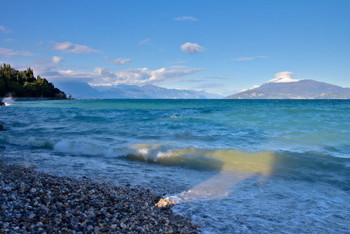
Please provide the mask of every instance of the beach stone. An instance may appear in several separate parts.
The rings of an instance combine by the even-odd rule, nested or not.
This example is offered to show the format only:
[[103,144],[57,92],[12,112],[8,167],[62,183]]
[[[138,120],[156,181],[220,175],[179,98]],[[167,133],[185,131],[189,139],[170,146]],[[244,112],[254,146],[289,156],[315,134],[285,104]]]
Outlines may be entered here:
[[[120,187],[110,184],[94,182],[87,178],[79,179],[60,177],[38,172],[29,167],[13,164],[7,164],[0,160],[0,233],[26,233],[30,232],[39,233],[103,233],[107,232],[120,233],[173,233],[198,233],[198,227],[188,218],[176,215],[170,209],[158,208],[156,204],[162,196],[146,189],[126,187]],[[173,204],[164,203],[169,206]]]
[[176,205],[176,203],[172,201],[167,198],[163,198],[165,199],[160,199],[156,205],[157,207],[162,208],[170,207]]
[[35,193],[37,190],[35,188],[31,188],[30,191],[30,193]]
[[13,189],[11,186],[6,186],[2,188],[4,191],[9,192]]
[[38,222],[36,226],[39,227],[43,227],[44,226],[42,222]]

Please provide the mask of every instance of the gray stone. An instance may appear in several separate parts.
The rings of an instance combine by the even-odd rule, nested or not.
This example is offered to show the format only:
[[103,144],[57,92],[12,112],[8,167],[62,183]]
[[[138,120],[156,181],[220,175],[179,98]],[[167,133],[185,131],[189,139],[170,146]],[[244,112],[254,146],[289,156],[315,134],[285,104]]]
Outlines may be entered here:
[[31,188],[30,191],[30,193],[35,193],[37,190],[35,188]]

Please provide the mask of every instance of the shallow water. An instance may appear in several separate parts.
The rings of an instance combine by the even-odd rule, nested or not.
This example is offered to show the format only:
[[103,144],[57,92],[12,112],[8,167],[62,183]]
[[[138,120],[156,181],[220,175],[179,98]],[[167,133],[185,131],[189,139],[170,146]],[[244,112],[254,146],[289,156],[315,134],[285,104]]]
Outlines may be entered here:
[[346,100],[73,100],[57,101],[17,101],[8,106],[0,108],[0,123],[5,125],[8,131],[0,132],[0,145],[6,146],[0,153],[5,160],[34,164],[41,170],[59,175],[78,176],[87,176],[121,185],[143,186],[162,193],[179,203],[173,210],[184,215],[190,216],[207,232],[250,232],[254,233],[287,232],[322,232],[349,233],[350,212],[350,101]]

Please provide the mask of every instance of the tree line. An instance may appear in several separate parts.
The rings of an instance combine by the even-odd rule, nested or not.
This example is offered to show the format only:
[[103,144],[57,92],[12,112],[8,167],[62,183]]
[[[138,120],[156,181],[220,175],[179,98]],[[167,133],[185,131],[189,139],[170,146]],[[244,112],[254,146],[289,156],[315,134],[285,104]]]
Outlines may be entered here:
[[0,65],[0,97],[10,96],[15,97],[22,97],[45,98],[49,98],[66,99],[67,97],[65,93],[57,88],[55,88],[53,84],[47,81],[46,79],[39,76],[35,77],[32,69],[31,68],[21,71],[19,71],[13,68],[8,64]]

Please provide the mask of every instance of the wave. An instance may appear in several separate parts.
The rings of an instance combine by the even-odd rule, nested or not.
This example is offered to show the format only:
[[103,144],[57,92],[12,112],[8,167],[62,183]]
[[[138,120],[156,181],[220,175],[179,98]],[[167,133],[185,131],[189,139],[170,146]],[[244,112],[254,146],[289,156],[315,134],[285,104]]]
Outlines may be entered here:
[[[169,149],[163,145],[149,144],[137,144],[130,147],[133,151],[127,155],[129,159],[169,166],[179,166],[199,170],[217,170],[220,176],[211,182],[211,184],[221,184],[227,187],[227,183],[228,178],[249,177],[256,176],[263,178],[267,178],[276,177],[289,180],[299,180],[313,182],[322,182],[336,186],[350,192],[350,175],[348,172],[349,158],[340,158],[319,152],[307,151],[300,152],[280,151],[248,152],[240,151],[233,149],[199,149],[193,148],[173,149]],[[204,185],[210,187],[211,185]]]
[[5,106],[9,106],[13,105],[13,104],[15,100],[11,97],[5,97],[7,98],[3,98],[2,101],[5,105]]
[[340,156],[349,152],[349,145],[342,145],[342,147],[327,147],[319,151],[308,151],[304,150],[294,151],[244,151],[231,148],[221,149],[210,149],[190,147],[174,146],[174,143],[170,144],[162,144],[142,143],[129,145],[125,142],[112,139],[107,143],[102,140],[92,139],[70,139],[60,140],[52,138],[48,139],[41,137],[26,137],[3,135],[0,139],[2,143],[16,146],[27,147],[38,149],[52,150],[55,152],[74,155],[87,156],[124,157],[128,159],[168,166],[177,166],[190,168],[200,170],[208,170],[229,171],[253,173],[266,176],[277,173],[296,177],[297,174],[302,175],[297,171],[306,168],[318,170],[341,170],[347,165],[349,165],[349,158]]
[[[4,141],[8,144],[37,149],[38,148],[61,155],[87,157],[108,157],[108,160],[116,160],[120,159],[135,160],[140,162],[169,167],[180,167],[187,171],[187,169],[200,171],[214,175],[213,177],[188,190],[182,192],[168,197],[167,199],[174,203],[181,203],[196,200],[222,198],[227,196],[232,192],[232,188],[243,181],[252,178],[256,178],[263,183],[270,178],[275,178],[292,181],[306,181],[312,183],[325,183],[339,188],[346,191],[350,191],[350,174],[348,173],[350,162],[348,158],[340,158],[320,152],[312,151],[300,151],[296,152],[286,151],[244,151],[230,148],[222,149],[211,149],[188,147],[181,146],[175,147],[174,143],[156,144],[149,143],[133,144],[130,145],[125,142],[121,144],[117,144],[111,139],[106,143],[104,139],[68,139],[60,140],[54,139],[48,140],[41,137],[31,137],[27,138],[19,137],[12,137],[4,135],[0,137],[0,141]],[[336,151],[336,149],[328,148],[327,151]],[[343,148],[347,148],[346,144]]]
[[72,154],[72,155],[76,155],[97,156],[114,156],[115,154],[114,150],[108,147],[99,145],[95,143],[91,142],[83,142],[72,140],[63,140],[56,143],[53,148],[56,152]]
[[345,157],[336,157],[348,152],[349,145],[342,145],[342,147],[328,147],[319,151],[307,151],[303,150],[297,151],[245,151],[229,148],[223,149],[210,149],[190,147],[185,147],[179,144],[177,148],[174,143],[156,144],[149,143],[135,144],[129,144],[125,141],[119,141],[113,138],[106,141],[103,139],[80,138],[59,140],[56,138],[51,138],[47,139],[42,136],[32,137],[22,137],[18,135],[10,136],[4,133],[0,138],[2,144],[35,149],[42,149],[48,152],[58,153],[62,155],[68,155],[96,157],[121,158],[165,166],[173,166],[197,170],[217,171],[214,173],[233,173],[248,174],[252,176],[266,177],[278,177],[290,180],[306,180],[311,182],[320,181],[344,188],[345,190],[350,191],[350,175],[348,172],[350,159]]
[[0,138],[0,142],[4,144],[7,144],[15,146],[26,147],[38,149],[37,148],[43,149],[47,149],[52,150],[54,143],[54,141],[46,139],[44,139],[36,137],[29,137],[23,138],[19,136],[9,136],[5,135],[1,137]]
[[194,148],[172,149],[163,145],[155,144],[138,144],[128,147],[134,151],[127,155],[128,158],[136,160],[160,164],[169,165],[186,166],[197,169],[212,169],[224,171],[235,171],[255,173],[260,173],[265,175],[269,174],[276,156],[274,152],[263,152],[251,153],[243,152],[232,149],[219,149],[215,150],[211,149],[198,149]]

